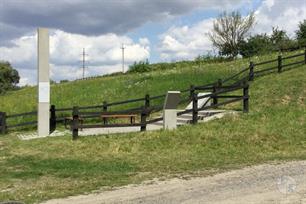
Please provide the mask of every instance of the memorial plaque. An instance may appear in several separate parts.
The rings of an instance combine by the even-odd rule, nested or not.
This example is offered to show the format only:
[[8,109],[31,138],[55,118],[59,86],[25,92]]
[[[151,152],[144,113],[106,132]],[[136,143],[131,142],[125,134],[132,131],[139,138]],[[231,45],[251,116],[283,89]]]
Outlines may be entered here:
[[178,104],[179,104],[180,100],[180,91],[168,91],[166,97],[164,105],[164,109],[176,109]]

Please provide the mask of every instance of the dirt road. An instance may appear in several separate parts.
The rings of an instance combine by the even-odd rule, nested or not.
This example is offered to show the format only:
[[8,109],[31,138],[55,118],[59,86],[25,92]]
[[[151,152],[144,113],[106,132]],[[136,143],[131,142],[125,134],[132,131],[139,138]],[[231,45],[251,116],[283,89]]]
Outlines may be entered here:
[[306,161],[296,161],[276,165],[268,164],[251,167],[219,174],[213,176],[201,178],[193,178],[188,180],[174,179],[167,181],[159,181],[152,184],[145,184],[134,186],[127,186],[114,190],[93,194],[77,196],[61,199],[50,200],[45,204],[61,204],[116,203],[147,203],[151,204],[160,203],[170,204],[175,203],[194,204],[198,203],[205,204],[260,204],[306,204]]

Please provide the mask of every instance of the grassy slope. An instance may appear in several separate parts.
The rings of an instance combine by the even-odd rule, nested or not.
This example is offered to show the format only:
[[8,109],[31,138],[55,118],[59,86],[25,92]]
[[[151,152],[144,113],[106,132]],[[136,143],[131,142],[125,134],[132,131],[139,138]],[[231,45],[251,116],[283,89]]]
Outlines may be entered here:
[[[78,141],[72,142],[70,136],[29,141],[19,141],[13,134],[0,137],[0,200],[9,199],[20,199],[30,203],[51,198],[71,195],[97,189],[103,186],[116,186],[131,183],[135,183],[155,177],[170,176],[177,174],[205,174],[216,171],[238,168],[242,166],[261,163],[274,160],[306,159],[306,126],[305,122],[306,108],[306,65],[280,74],[273,74],[258,79],[251,85],[250,94],[250,113],[218,120],[203,124],[181,127],[175,131],[160,131],[119,135],[82,138]],[[164,74],[165,79],[171,79],[171,75]],[[134,76],[126,76],[125,83]],[[122,93],[118,87],[116,93]],[[114,83],[123,83],[115,80]],[[106,81],[112,79],[102,79]],[[22,90],[27,92],[31,90]]]
[[[155,71],[142,74],[131,74],[99,78],[86,81],[78,81],[54,85],[51,86],[51,103],[59,107],[71,107],[75,105],[81,106],[94,105],[101,105],[104,100],[112,102],[141,97],[148,93],[154,95],[164,94],[168,90],[180,90],[188,88],[191,84],[200,85],[215,81],[219,78],[224,78],[248,66],[249,59],[236,60],[238,61],[221,63],[205,64],[198,66],[190,66],[185,63],[177,63],[176,67],[172,69]],[[32,87],[23,89],[18,91],[10,92],[3,96],[0,96],[0,110],[9,114],[32,111],[36,109],[36,100],[37,87]],[[277,54],[272,54],[251,59],[255,62],[269,60],[272,58],[276,58]]]

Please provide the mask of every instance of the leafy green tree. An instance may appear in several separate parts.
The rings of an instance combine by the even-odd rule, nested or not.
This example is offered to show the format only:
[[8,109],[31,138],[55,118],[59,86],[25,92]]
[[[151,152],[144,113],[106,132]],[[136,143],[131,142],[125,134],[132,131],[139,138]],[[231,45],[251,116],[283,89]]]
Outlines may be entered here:
[[246,17],[242,17],[238,10],[229,14],[225,12],[216,19],[213,24],[213,30],[209,33],[209,37],[212,42],[214,47],[218,49],[220,54],[224,56],[228,56],[232,58],[236,57],[239,53],[240,46],[246,36],[248,32],[255,23],[255,17],[253,12]]
[[269,36],[265,33],[266,34],[258,34],[254,36],[249,37],[247,40],[242,42],[240,48],[240,54],[244,57],[250,57],[255,55],[264,54],[270,52],[272,49],[273,51],[273,44],[272,44]]
[[298,29],[296,32],[296,37],[298,41],[301,46],[306,46],[306,20],[303,21],[302,20],[299,24]]
[[281,50],[286,50],[296,46],[296,42],[288,37],[287,32],[283,30],[279,30],[278,27],[273,27],[272,29],[272,33],[270,37],[270,40],[273,45],[274,49]]
[[8,62],[0,62],[0,94],[2,94],[6,92],[8,90],[14,89],[19,82],[19,80],[20,78],[18,73],[17,70],[13,69],[10,63]]

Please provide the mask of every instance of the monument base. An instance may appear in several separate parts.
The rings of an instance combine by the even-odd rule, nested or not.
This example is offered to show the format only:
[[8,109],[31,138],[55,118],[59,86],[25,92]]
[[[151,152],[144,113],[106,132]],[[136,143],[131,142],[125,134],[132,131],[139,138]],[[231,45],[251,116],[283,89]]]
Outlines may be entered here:
[[50,115],[49,111],[50,107],[49,108],[49,103],[39,103],[38,106],[38,132],[37,132],[40,137],[45,137],[49,136],[50,132],[50,125],[49,121]]
[[175,109],[167,109],[169,110],[164,110],[163,116],[164,124],[163,122],[164,129],[173,130],[171,129],[176,129],[177,127],[177,110]]

